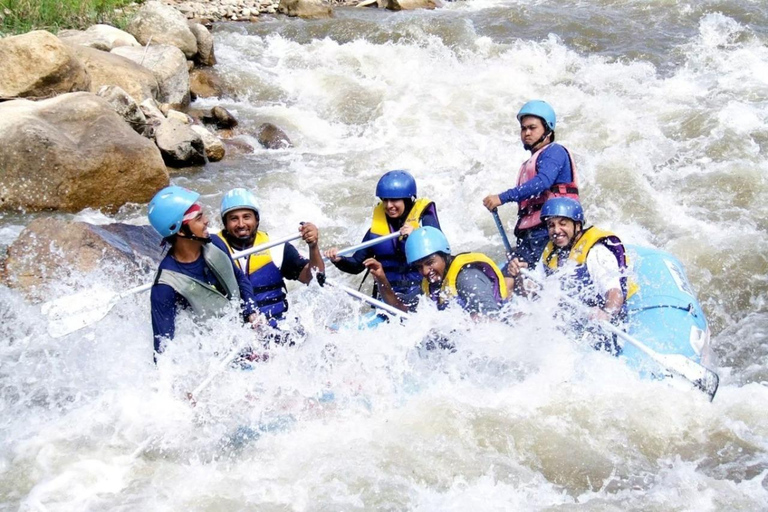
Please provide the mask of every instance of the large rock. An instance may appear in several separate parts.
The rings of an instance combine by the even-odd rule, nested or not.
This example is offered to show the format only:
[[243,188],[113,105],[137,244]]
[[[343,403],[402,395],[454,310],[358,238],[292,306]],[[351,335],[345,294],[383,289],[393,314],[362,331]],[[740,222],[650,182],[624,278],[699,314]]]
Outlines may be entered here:
[[126,31],[135,36],[139,43],[143,45],[154,44],[164,44],[171,45],[181,50],[187,58],[191,59],[198,52],[197,39],[188,26],[186,18],[174,8],[156,1],[151,1],[144,4],[128,24]]
[[34,296],[36,288],[53,280],[61,280],[76,274],[86,274],[103,267],[105,262],[126,270],[140,270],[143,274],[154,269],[161,256],[160,236],[149,226],[137,226],[117,223],[99,226],[81,222],[72,222],[50,217],[34,219],[24,230],[8,249],[4,267],[1,277],[3,282],[10,287],[20,289]]
[[283,149],[292,147],[292,143],[286,133],[275,125],[271,123],[263,123],[259,128],[256,137],[260,144],[267,149]]
[[209,162],[214,162],[222,160],[225,155],[225,148],[222,141],[212,133],[202,126],[192,124],[191,129],[200,136],[203,142],[206,156]]
[[45,98],[68,92],[89,90],[90,78],[84,67],[73,54],[70,48],[48,31],[34,31],[23,35],[0,38],[0,99],[17,98]]
[[120,115],[131,128],[138,133],[145,136],[148,125],[146,117],[135,100],[119,87],[115,86],[104,86],[98,91],[97,95],[108,101],[118,115]]
[[69,45],[78,46],[84,46],[108,52],[116,47],[123,46],[140,46],[137,40],[131,34],[109,25],[98,24],[90,27],[84,31],[78,30],[63,30],[58,32],[58,38]]
[[424,9],[434,9],[442,6],[441,0],[387,0],[386,9],[394,11]]
[[154,45],[146,48],[122,47],[115,48],[111,53],[116,54],[131,60],[148,69],[152,72],[158,83],[158,91],[157,100],[162,103],[166,103],[176,106],[186,106],[189,102],[189,74],[186,60],[183,53],[178,48],[168,45]]
[[133,131],[104,99],[90,93],[81,92],[61,95],[45,101],[16,100],[0,103],[0,209],[47,210],[81,211],[85,207],[115,209],[128,202],[146,203],[157,190],[168,184],[169,177],[158,149],[152,142]]
[[136,102],[140,103],[146,99],[157,97],[159,90],[158,82],[153,73],[146,68],[129,59],[119,55],[83,46],[73,46],[72,49],[74,53],[87,70],[91,78],[91,86],[90,91],[96,93],[104,86],[118,86],[131,96]]
[[330,18],[334,15],[330,5],[321,0],[280,0],[278,8],[279,13],[293,17],[300,17],[306,19],[319,19]]
[[155,135],[157,146],[160,150],[163,158],[167,165],[174,167],[181,167],[205,164],[205,147],[201,136],[193,131],[189,125],[176,119],[167,119],[155,129]]
[[198,52],[196,56],[196,61],[203,66],[212,66],[216,64],[216,61],[214,51],[214,40],[212,35],[206,27],[199,23],[190,22],[187,24],[197,40],[197,48]]

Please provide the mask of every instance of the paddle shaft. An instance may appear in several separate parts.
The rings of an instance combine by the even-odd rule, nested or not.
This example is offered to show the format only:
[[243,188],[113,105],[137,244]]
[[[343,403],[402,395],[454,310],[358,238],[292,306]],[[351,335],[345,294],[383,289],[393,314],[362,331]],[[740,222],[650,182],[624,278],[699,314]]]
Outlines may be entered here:
[[[388,235],[375,238],[372,239],[354,246],[348,247],[337,252],[338,256],[350,255],[358,251],[378,244],[401,236],[399,232],[397,231]],[[330,261],[330,258],[324,257],[323,260],[326,261]]]
[[402,318],[408,318],[408,314],[386,303],[348,287],[340,284],[337,284],[326,279],[325,284],[335,287],[344,291],[354,297],[364,301],[393,315]]
[[513,250],[512,246],[503,225],[496,208],[491,212],[497,227],[508,255],[512,254]]
[[[719,378],[714,371],[680,354],[662,354],[655,351],[635,337],[606,321],[597,321],[598,325],[603,329],[621,338],[635,347],[664,368],[683,377],[691,382],[694,386],[707,394],[712,401],[719,384]],[[575,308],[583,314],[587,314],[587,307],[577,300],[564,294],[561,296],[565,302]],[[529,271],[522,270],[523,275],[541,287],[543,283]]]

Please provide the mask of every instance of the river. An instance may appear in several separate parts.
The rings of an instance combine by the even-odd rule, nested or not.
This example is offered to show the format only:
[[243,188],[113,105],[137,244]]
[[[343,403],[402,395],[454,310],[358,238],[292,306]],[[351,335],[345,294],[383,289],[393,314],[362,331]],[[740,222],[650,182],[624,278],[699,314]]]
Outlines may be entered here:
[[[273,235],[288,234],[305,219],[319,225],[322,248],[358,243],[369,224],[376,180],[387,169],[408,168],[417,178],[420,194],[435,200],[443,228],[455,251],[479,250],[501,260],[504,248],[481,198],[510,188],[527,153],[521,146],[515,114],[524,101],[541,97],[558,113],[557,140],[573,151],[589,223],[618,232],[627,242],[667,249],[681,259],[708,317],[722,385],[713,403],[687,386],[643,379],[624,365],[559,332],[544,305],[530,305],[530,315],[512,325],[473,322],[427,309],[406,323],[390,323],[371,331],[332,327],[351,323],[362,310],[355,300],[328,289],[289,285],[291,306],[309,335],[300,345],[274,348],[270,359],[249,371],[215,372],[215,358],[254,334],[226,318],[200,330],[187,322],[156,368],[152,363],[148,295],[124,299],[102,322],[59,340],[47,336],[38,305],[28,304],[18,292],[0,287],[0,510],[197,510],[201,511],[504,510],[768,510],[768,139],[768,4],[747,0],[702,1],[664,0],[540,1],[474,0],[450,3],[440,10],[395,13],[364,9],[338,9],[332,20],[306,21],[277,17],[251,24],[231,23],[214,26],[218,70],[236,96],[198,101],[196,107],[222,105],[236,114],[244,134],[269,121],[285,129],[295,146],[288,150],[258,150],[172,175],[172,182],[200,191],[214,218],[223,192],[238,185],[252,188],[260,199],[262,225]],[[139,282],[106,262],[104,269],[53,289],[57,296],[99,285],[120,288]],[[59,218],[146,224],[146,205],[128,205],[112,216],[90,210]],[[419,351],[415,346],[434,328],[446,333],[457,344],[455,353]],[[33,215],[0,215],[0,248],[7,248]],[[182,396],[211,375],[215,375],[192,408]],[[357,288],[360,278],[329,270],[329,277]],[[509,231],[513,227],[514,205],[499,208]]]

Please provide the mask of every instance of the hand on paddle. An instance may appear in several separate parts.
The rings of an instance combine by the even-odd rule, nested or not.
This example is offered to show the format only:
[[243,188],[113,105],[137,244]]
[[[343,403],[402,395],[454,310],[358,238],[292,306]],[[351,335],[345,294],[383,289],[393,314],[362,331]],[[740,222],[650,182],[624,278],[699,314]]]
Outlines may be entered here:
[[338,248],[334,247],[330,249],[329,249],[324,252],[324,256],[329,259],[334,263],[340,261],[342,257],[338,255]]
[[408,312],[408,309],[395,294],[388,279],[381,263],[381,262],[373,258],[369,258],[362,262],[376,281],[379,293],[386,303],[404,312]]
[[388,280],[382,266],[381,262],[373,258],[369,258],[363,261],[363,265],[368,269],[370,273],[379,284],[386,282],[388,284]]
[[399,232],[402,238],[404,239],[408,237],[414,230],[413,226],[409,225],[410,224],[405,224],[400,228]]
[[529,267],[528,263],[524,261],[517,258],[513,258],[513,259],[509,261],[506,267],[508,273],[510,277],[517,278],[520,274],[522,269]]
[[317,228],[314,224],[309,222],[305,222],[299,227],[299,231],[303,240],[311,247],[318,243],[319,233]]
[[483,204],[489,211],[493,212],[497,207],[502,205],[501,199],[500,199],[499,195],[487,195],[483,200]]

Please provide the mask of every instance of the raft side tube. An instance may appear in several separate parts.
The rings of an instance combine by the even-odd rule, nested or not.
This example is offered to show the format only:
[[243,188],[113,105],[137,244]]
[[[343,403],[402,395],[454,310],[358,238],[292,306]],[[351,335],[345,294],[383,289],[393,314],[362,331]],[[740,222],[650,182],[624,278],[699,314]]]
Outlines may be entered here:
[[[659,353],[676,354],[683,355],[698,363],[708,366],[711,360],[710,335],[707,320],[688,280],[681,262],[671,254],[657,249],[628,245],[627,249],[634,278],[640,290],[627,300],[628,318],[628,332]],[[640,365],[644,359],[643,354],[630,345],[625,345],[623,354],[631,365]]]

